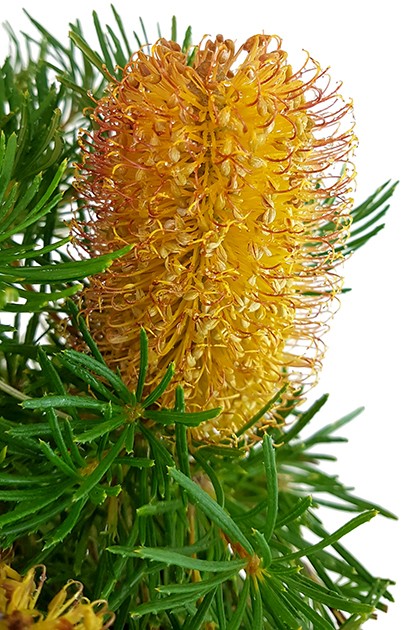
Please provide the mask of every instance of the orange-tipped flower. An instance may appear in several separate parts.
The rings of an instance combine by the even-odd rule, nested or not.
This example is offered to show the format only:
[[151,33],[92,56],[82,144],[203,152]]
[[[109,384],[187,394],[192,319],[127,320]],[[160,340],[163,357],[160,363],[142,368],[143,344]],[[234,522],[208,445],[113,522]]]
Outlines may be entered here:
[[[222,405],[224,412],[218,419],[197,429],[199,438],[231,435],[289,381],[293,387],[314,380],[323,351],[320,339],[325,320],[341,282],[334,269],[342,258],[339,252],[348,232],[352,170],[349,161],[355,141],[352,131],[351,108],[329,84],[328,76],[309,56],[302,68],[294,73],[277,37],[256,35],[235,51],[234,43],[219,36],[200,45],[192,62],[176,43],[160,39],[148,54],[140,50],[125,67],[122,81],[113,81],[93,111],[94,131],[83,134],[83,161],[77,174],[77,186],[89,212],[89,221],[72,226],[78,243],[94,256],[132,244],[131,253],[115,261],[107,272],[92,278],[83,295],[83,306],[91,331],[110,367],[118,367],[127,385],[134,386],[137,379],[140,325],[148,331],[150,347],[149,389],[160,380],[170,362],[175,362],[175,383],[184,385],[188,410]],[[172,387],[164,396],[161,404],[172,405]]]
[[37,630],[102,630],[110,627],[114,619],[113,613],[107,611],[106,601],[90,602],[82,596],[83,586],[78,582],[72,581],[67,583],[49,603],[47,613],[38,612],[37,601],[46,577],[44,565],[29,569],[24,577],[0,559],[0,630],[27,629],[35,625]]

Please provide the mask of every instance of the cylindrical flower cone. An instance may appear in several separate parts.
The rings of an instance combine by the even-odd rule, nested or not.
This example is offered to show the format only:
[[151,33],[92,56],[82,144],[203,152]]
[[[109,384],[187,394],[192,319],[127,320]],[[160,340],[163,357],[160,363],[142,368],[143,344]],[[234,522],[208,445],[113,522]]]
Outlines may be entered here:
[[159,403],[171,406],[174,386],[183,385],[189,411],[222,406],[222,415],[194,430],[195,437],[215,440],[233,436],[239,428],[288,382],[289,398],[302,386],[314,382],[323,354],[322,334],[342,282],[335,268],[343,260],[340,251],[348,233],[353,169],[350,162],[354,141],[351,104],[344,101],[317,62],[308,57],[302,68],[294,72],[278,37],[256,35],[236,50],[233,41],[220,37],[202,42],[195,52],[182,50],[176,43],[160,39],[148,53],[141,49],[124,68],[122,81],[112,80],[106,95],[97,102],[93,113],[93,129],[82,136],[83,159],[78,169],[76,185],[90,216],[86,221],[72,223],[76,242],[92,256],[132,245],[131,253],[117,260],[105,273],[92,277],[81,298],[90,330],[109,366],[118,369],[128,386],[136,385],[139,362],[139,329],[144,327],[149,337],[150,361],[147,389],[153,388],[173,361],[176,375]]

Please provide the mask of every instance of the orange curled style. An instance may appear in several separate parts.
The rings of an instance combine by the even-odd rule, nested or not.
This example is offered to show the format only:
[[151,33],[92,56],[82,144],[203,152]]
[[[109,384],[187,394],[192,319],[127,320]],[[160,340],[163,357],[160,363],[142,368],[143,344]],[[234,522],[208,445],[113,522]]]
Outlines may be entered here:
[[146,390],[155,386],[173,360],[176,371],[172,384],[160,401],[161,405],[172,406],[172,389],[179,383],[184,386],[188,411],[223,406],[222,415],[194,430],[194,436],[204,441],[230,437],[288,382],[288,396],[295,396],[295,390],[314,381],[324,352],[321,338],[342,282],[335,269],[342,259],[340,251],[349,231],[353,169],[350,160],[355,144],[351,104],[345,102],[318,63],[308,57],[300,70],[292,70],[279,37],[256,35],[237,50],[233,41],[220,37],[200,43],[191,65],[187,56],[176,43],[160,39],[148,54],[140,49],[125,67],[122,80],[112,82],[106,95],[97,102],[93,112],[94,131],[82,132],[82,161],[77,170],[76,185],[89,216],[85,222],[73,221],[72,231],[76,244],[91,256],[116,250],[129,242],[134,247],[129,254],[113,262],[108,271],[91,278],[82,295],[82,306],[90,329],[108,365],[119,370],[128,386],[135,387],[139,362],[139,330],[142,325],[149,335],[150,366]]

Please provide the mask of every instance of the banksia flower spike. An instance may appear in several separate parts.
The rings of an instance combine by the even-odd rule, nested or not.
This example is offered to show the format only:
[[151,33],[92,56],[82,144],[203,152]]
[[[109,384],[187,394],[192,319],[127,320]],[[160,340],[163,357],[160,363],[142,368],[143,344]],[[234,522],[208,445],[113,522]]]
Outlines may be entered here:
[[[173,385],[184,385],[188,410],[222,406],[222,416],[194,431],[201,440],[231,436],[288,382],[288,396],[295,395],[295,388],[314,382],[323,352],[321,336],[342,282],[336,271],[349,227],[351,183],[354,172],[349,160],[356,141],[352,131],[352,107],[344,101],[317,62],[308,57],[301,70],[293,71],[278,37],[255,35],[237,50],[232,40],[203,41],[192,56],[175,43],[160,39],[148,54],[141,49],[124,68],[122,81],[112,80],[106,95],[97,102],[93,112],[94,131],[82,133],[83,160],[78,169],[76,185],[88,211],[88,221],[72,223],[76,242],[92,256],[132,245],[132,252],[113,262],[108,271],[91,278],[81,300],[90,329],[110,367],[117,367],[129,387],[136,384],[139,352],[139,330],[142,325],[149,335],[150,351],[149,389],[160,379],[171,361],[176,365]],[[162,404],[172,403],[172,387],[161,399]]]
[[[96,38],[87,41],[85,20],[71,22],[70,43],[60,41],[32,17],[38,37],[10,30],[10,55],[0,68],[0,297],[4,296],[0,332],[0,630],[209,629],[311,629],[362,628],[393,602],[392,581],[372,574],[343,540],[377,515],[394,518],[390,511],[356,494],[321,463],[334,461],[340,428],[359,414],[361,407],[317,429],[328,394],[301,406],[318,376],[324,352],[324,335],[340,298],[343,260],[379,233],[396,184],[385,183],[352,209],[355,138],[352,106],[318,63],[306,54],[292,66],[278,36],[255,35],[239,45],[220,36],[191,47],[189,26],[182,46],[162,38],[142,47],[131,20],[112,7],[112,25],[93,10]],[[87,106],[87,130],[76,129]],[[74,261],[66,255],[66,245],[76,247]],[[177,22],[172,18],[171,37],[176,40]],[[332,526],[331,509],[338,511]]]
[[83,587],[79,582],[69,581],[49,603],[47,614],[42,614],[37,608],[37,601],[46,578],[45,567],[41,566],[30,568],[24,577],[0,559],[0,630],[27,629],[33,626],[38,630],[102,630],[110,627],[114,619],[113,613],[108,613],[106,603],[101,601],[92,603],[82,596]]

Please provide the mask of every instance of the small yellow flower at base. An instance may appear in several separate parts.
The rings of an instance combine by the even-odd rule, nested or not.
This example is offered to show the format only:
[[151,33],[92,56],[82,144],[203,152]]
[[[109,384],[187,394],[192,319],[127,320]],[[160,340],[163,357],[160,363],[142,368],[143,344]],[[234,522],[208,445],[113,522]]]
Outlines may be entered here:
[[[45,569],[43,565],[30,569],[24,577],[7,564],[0,561],[0,630],[27,630],[34,626],[38,630],[102,630],[110,627],[114,619],[114,615],[107,608],[106,601],[89,602],[82,594],[83,587],[79,582],[73,581],[68,582],[51,601],[48,606],[48,611],[44,614],[37,609],[36,604],[46,577]],[[40,571],[39,578],[35,575]]]
[[131,252],[113,263],[106,272],[91,278],[82,295],[82,308],[91,331],[107,363],[118,370],[129,387],[136,386],[139,363],[139,329],[143,325],[149,336],[150,362],[146,394],[160,381],[170,362],[175,362],[175,378],[159,404],[172,406],[174,385],[183,384],[188,411],[223,406],[223,415],[193,430],[194,436],[204,441],[230,437],[288,382],[288,396],[293,396],[300,386],[314,381],[324,352],[321,337],[342,283],[334,268],[343,260],[340,252],[349,230],[350,196],[354,170],[349,161],[355,144],[351,104],[345,102],[317,62],[308,57],[300,70],[293,70],[277,36],[255,35],[237,50],[233,41],[218,37],[201,43],[191,61],[176,43],[160,39],[148,54],[141,49],[124,68],[122,80],[112,82],[106,95],[97,102],[92,115],[95,130],[82,133],[83,160],[77,171],[76,184],[89,218],[72,224],[76,244],[93,257],[132,244]]

